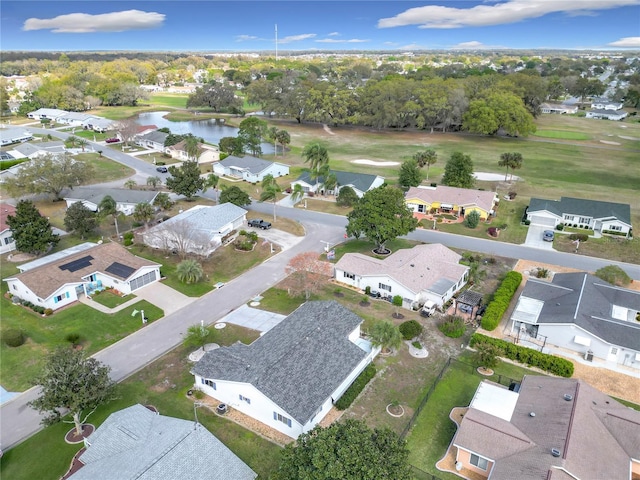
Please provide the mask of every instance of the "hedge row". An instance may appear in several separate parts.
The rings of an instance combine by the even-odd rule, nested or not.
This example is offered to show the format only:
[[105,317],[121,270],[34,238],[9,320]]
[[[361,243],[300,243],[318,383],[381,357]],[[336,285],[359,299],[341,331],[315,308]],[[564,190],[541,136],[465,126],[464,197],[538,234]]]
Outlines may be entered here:
[[335,407],[339,410],[346,410],[353,402],[368,383],[376,374],[376,368],[374,364],[370,363],[356,379],[335,404]]
[[569,378],[573,375],[574,367],[573,363],[568,360],[552,355],[543,353],[527,347],[521,346],[502,340],[486,336],[478,333],[474,333],[471,338],[470,343],[472,347],[479,343],[487,343],[498,347],[502,350],[505,357],[526,365],[539,368],[553,374]]
[[511,271],[506,274],[504,279],[496,291],[483,316],[481,325],[483,329],[490,331],[494,330],[498,325],[502,317],[509,306],[511,300],[522,280],[522,276],[519,272]]

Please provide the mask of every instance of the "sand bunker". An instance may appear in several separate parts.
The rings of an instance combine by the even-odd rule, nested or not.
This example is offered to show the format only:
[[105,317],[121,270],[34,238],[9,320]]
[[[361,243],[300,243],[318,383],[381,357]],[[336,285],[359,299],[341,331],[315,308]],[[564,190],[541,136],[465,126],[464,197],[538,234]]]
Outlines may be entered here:
[[627,136],[618,135],[618,137],[622,139],[635,141],[640,140],[640,138],[635,137]]
[[604,140],[600,140],[600,143],[611,145],[622,145],[619,142],[609,141]]
[[367,159],[355,159],[357,160],[352,160],[351,163],[368,165],[377,166],[395,166],[399,165],[399,162],[389,161],[386,162],[382,161],[375,161]]
[[[479,172],[474,172],[473,176],[477,179],[483,181],[504,181],[506,175],[502,174]],[[515,181],[521,180],[519,176],[508,174],[508,181],[512,180]]]

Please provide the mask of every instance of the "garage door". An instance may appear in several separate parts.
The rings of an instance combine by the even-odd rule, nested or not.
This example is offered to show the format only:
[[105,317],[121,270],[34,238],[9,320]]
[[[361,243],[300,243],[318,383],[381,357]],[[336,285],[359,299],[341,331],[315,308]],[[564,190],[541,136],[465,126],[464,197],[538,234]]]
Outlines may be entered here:
[[550,227],[555,227],[555,219],[543,216],[537,215],[533,215],[529,218],[531,218],[531,224],[538,225],[540,225]]
[[157,280],[156,270],[152,271],[147,273],[143,275],[133,279],[129,282],[130,284],[131,291],[133,291]]

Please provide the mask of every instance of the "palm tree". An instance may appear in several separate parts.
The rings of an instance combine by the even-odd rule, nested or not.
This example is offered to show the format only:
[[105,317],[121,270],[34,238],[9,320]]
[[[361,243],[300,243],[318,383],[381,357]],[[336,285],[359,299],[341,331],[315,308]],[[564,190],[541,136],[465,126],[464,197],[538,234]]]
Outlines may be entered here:
[[275,127],[270,127],[267,132],[269,138],[273,140],[274,146],[274,150],[276,157],[277,155],[277,136],[278,128],[274,126]]
[[370,337],[373,345],[382,347],[383,350],[388,351],[399,347],[402,342],[402,335],[399,328],[395,325],[388,321],[380,320],[374,324],[369,332]]
[[184,283],[190,284],[199,282],[202,278],[204,274],[203,269],[200,263],[193,259],[186,259],[179,263],[176,268],[176,273],[179,279]]
[[105,216],[112,215],[114,219],[117,237],[120,238],[117,219],[118,214],[116,201],[110,196],[106,195],[100,202],[98,206],[98,210],[101,216]]
[[303,198],[305,194],[303,187],[299,184],[295,184],[291,193],[290,198],[291,201],[293,205]]
[[79,139],[77,136],[71,135],[70,136],[69,135],[65,141],[65,144],[72,148],[76,146],[78,143]]
[[311,178],[316,180],[316,188],[317,186],[317,180],[324,165],[328,165],[329,161],[328,152],[324,146],[316,142],[314,142],[305,146],[302,152],[302,157],[305,158],[305,163],[309,163],[309,170]]
[[197,160],[198,155],[199,151],[199,143],[198,138],[192,135],[188,135],[185,139],[185,150],[187,154],[189,159],[193,160]]
[[216,203],[218,200],[218,191],[217,187],[219,183],[220,178],[216,175],[212,173],[205,178],[205,179],[203,187],[203,193],[209,188],[215,189],[214,190],[216,194]]
[[85,147],[87,146],[89,142],[86,139],[82,138],[78,138],[77,142],[77,145],[81,147],[83,153],[85,151]]
[[143,202],[135,205],[135,210],[134,208],[133,216],[134,220],[144,222],[145,228],[152,219],[153,219],[154,215],[154,209],[149,203]]
[[274,206],[274,210],[273,214],[274,222],[276,219],[276,214],[277,194],[281,192],[281,190],[274,177],[270,173],[264,177],[261,185],[263,190],[260,196],[260,202],[269,201],[273,201]]
[[279,144],[280,143],[282,147],[282,155],[284,158],[285,154],[285,146],[291,143],[291,138],[289,133],[285,130],[278,130],[276,134],[276,138]]
[[523,160],[522,155],[516,152],[511,153],[507,152],[500,155],[499,167],[500,166],[506,167],[505,182],[507,181],[507,174],[509,173],[509,169],[515,170],[521,168]]
[[427,173],[426,178],[428,181],[429,175],[429,169],[431,165],[437,163],[437,153],[432,149],[428,149],[423,151],[418,152],[413,155],[413,159],[417,162],[419,167],[422,168],[427,165]]
[[125,181],[124,186],[129,189],[132,189],[137,186],[137,182],[136,181],[132,179],[127,179],[129,180]]

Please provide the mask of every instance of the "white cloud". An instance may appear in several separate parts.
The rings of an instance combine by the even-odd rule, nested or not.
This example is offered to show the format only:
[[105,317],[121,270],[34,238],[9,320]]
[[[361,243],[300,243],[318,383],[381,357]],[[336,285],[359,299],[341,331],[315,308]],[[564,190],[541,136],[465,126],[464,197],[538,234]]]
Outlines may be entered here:
[[302,34],[298,35],[295,35],[284,37],[278,40],[278,43],[286,44],[287,43],[300,41],[316,37],[316,34]]
[[640,37],[625,37],[610,43],[609,42],[608,46],[616,47],[635,48],[640,48]]
[[166,15],[155,12],[146,12],[138,10],[123,11],[94,15],[82,13],[74,13],[63,15],[48,19],[30,18],[26,20],[23,26],[23,31],[40,30],[50,30],[54,33],[81,33],[104,32],[120,32],[125,31],[158,28],[163,24]]
[[367,39],[347,39],[341,40],[343,39],[324,38],[326,39],[321,39],[315,40],[316,42],[321,43],[365,43],[371,41]]
[[508,1],[491,5],[477,5],[471,8],[458,8],[435,5],[411,8],[393,17],[380,19],[378,23],[378,28],[387,28],[412,25],[418,25],[422,28],[445,29],[467,27],[478,27],[514,23],[532,18],[536,18],[553,13],[564,13],[570,15],[592,15],[596,11],[640,4],[640,0],[608,0],[604,2],[577,0],[506,0]]
[[478,41],[467,41],[469,42],[464,42],[458,43],[458,44],[451,47],[451,48],[458,49],[473,49],[488,48],[480,42]]
[[259,37],[251,35],[237,35],[236,37],[236,41],[238,42],[254,40],[258,39]]
[[329,36],[338,36],[341,34],[338,32],[332,32],[327,35]]

